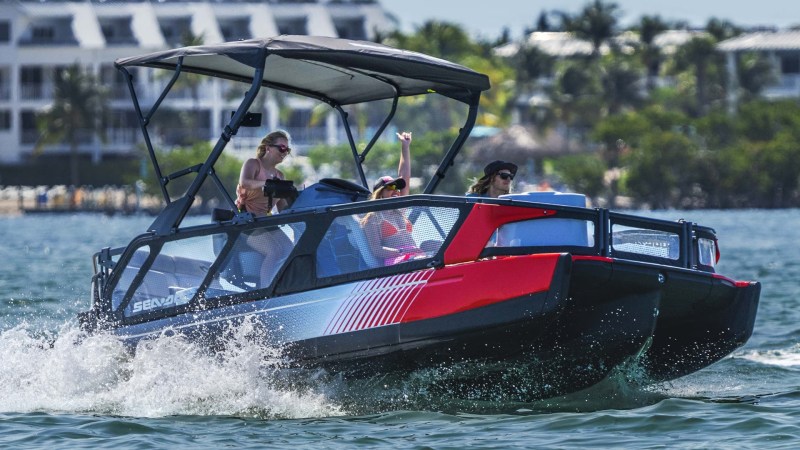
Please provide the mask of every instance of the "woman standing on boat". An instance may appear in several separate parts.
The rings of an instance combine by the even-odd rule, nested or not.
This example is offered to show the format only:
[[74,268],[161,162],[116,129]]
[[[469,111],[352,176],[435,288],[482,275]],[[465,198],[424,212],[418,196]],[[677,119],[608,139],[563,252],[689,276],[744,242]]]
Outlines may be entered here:
[[517,165],[512,163],[500,160],[495,160],[485,166],[484,171],[484,176],[477,180],[468,190],[467,197],[482,197],[497,198],[501,195],[510,193],[511,183],[518,169]]
[[[288,134],[283,131],[279,130],[270,133],[263,138],[257,149],[256,157],[248,159],[243,165],[240,174],[236,203],[240,211],[246,211],[258,216],[270,215],[272,211],[271,199],[263,194],[263,188],[266,181],[272,179],[284,180],[284,175],[276,166],[281,163],[291,153]],[[274,206],[279,212],[288,206],[286,199],[277,199]]]
[[[421,252],[418,248],[411,234],[413,228],[411,223],[399,208],[368,213],[361,222],[372,254],[388,265],[394,264],[412,259]],[[410,146],[413,137],[411,132],[396,133],[401,142],[401,152],[397,177],[383,176],[374,184],[371,199],[386,199],[408,195],[411,169]]]
[[[273,204],[272,199],[264,194],[263,188],[267,180],[275,179],[284,180],[284,175],[276,166],[281,163],[292,152],[289,143],[289,137],[286,132],[278,130],[270,133],[265,136],[257,148],[256,157],[246,160],[241,169],[237,193],[236,204],[240,211],[247,211],[258,217],[271,215],[274,206],[278,213],[288,206],[286,199],[278,199]],[[276,273],[290,253],[293,245],[288,236],[280,228],[269,231],[258,229],[250,232],[246,239],[249,245],[265,256],[260,271],[260,288],[270,285]]]

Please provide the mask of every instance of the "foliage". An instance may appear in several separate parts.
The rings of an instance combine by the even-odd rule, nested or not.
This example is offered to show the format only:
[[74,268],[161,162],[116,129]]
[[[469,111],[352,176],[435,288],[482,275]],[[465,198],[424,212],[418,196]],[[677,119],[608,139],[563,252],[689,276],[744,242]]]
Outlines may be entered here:
[[605,189],[604,178],[606,167],[605,163],[597,154],[589,154],[585,155],[571,155],[559,159],[557,165],[557,173],[564,182],[577,192],[583,193],[590,198],[596,198],[603,194]]
[[[428,21],[409,34],[396,31],[379,37],[382,43],[447,59],[488,75],[492,89],[483,93],[476,124],[502,128],[512,123],[512,112],[523,104],[531,104],[521,115],[543,135],[555,128],[573,147],[576,142],[585,153],[553,159],[556,175],[572,189],[613,204],[617,193],[631,197],[637,206],[667,207],[800,207],[800,106],[794,101],[768,101],[759,96],[776,78],[769,60],[757,54],[739,54],[736,63],[737,86],[730,85],[724,56],[715,49],[719,41],[742,33],[734,24],[714,18],[708,22],[705,35],[694,38],[667,55],[655,43],[656,36],[665,29],[681,27],[680,23],[665,23],[660,17],[644,16],[634,27],[640,42],[622,47],[613,46],[620,10],[615,3],[592,0],[577,15],[541,12],[535,27],[540,31],[556,29],[548,18],[561,17],[560,27],[592,43],[593,55],[558,59],[537,48],[523,45],[512,59],[496,57],[492,47],[508,41],[508,33],[495,42],[472,41],[462,26],[444,21]],[[441,158],[463,124],[467,109],[463,104],[435,95],[400,100],[392,126],[415,132],[412,147],[412,192],[420,192],[434,175]],[[41,123],[50,127],[40,143],[70,141],[69,132],[92,127],[102,96],[83,81],[63,90]],[[312,147],[306,157],[294,157],[281,166],[288,179],[309,183],[323,177],[338,177],[358,181],[349,144]],[[364,168],[369,185],[380,175],[396,173],[400,150],[390,127],[367,156]],[[211,148],[207,143],[192,145],[197,133],[188,132],[182,148],[160,152],[165,175],[202,162]],[[461,194],[486,161],[475,161],[466,147],[436,192]],[[388,113],[388,103],[345,107],[357,139],[363,139]],[[153,119],[152,134],[208,128],[202,118],[209,114],[198,110],[198,117],[188,114]],[[237,182],[241,161],[223,156],[215,169],[230,193]],[[180,77],[175,89],[191,90],[193,99],[200,86],[193,77]],[[170,182],[170,192],[181,194],[193,177],[189,175]],[[71,122],[62,96],[75,94],[70,107],[85,110]],[[202,200],[222,199],[210,181],[201,189]],[[310,116],[314,125],[325,118],[330,111],[321,107]],[[273,98],[283,115],[290,110],[282,93]],[[151,172],[147,191],[160,194]],[[735,95],[740,99],[736,110],[726,102]],[[186,35],[185,39],[201,42],[203,38]],[[264,109],[261,95],[256,109]],[[611,51],[600,54],[607,42]],[[356,142],[362,152],[367,142]]]
[[[488,76],[492,88],[481,96],[480,114],[477,120],[477,125],[501,126],[509,122],[509,105],[513,97],[513,85],[506,81],[514,79],[514,71],[507,62],[493,55],[490,48],[472,41],[461,26],[447,22],[430,20],[426,22],[411,35],[396,31],[381,39],[382,43],[404,49],[428,54],[458,63]],[[435,96],[426,96],[422,99],[403,99],[402,108],[398,108],[396,123],[402,123],[404,127],[422,133],[447,129],[456,129],[463,125],[464,112],[459,109],[462,105],[452,106],[455,102]]]
[[[211,144],[207,142],[199,142],[189,147],[179,147],[168,150],[157,151],[156,154],[162,174],[165,177],[182,169],[194,166],[203,163],[212,150]],[[236,158],[223,153],[218,160],[214,167],[215,173],[230,195],[235,197],[235,190],[238,180],[242,162]],[[212,203],[228,206],[224,196],[209,177],[205,181],[198,194],[205,209]],[[172,200],[184,194],[196,175],[196,173],[189,174],[172,180],[167,184],[167,189]],[[145,181],[146,185],[145,192],[152,195],[161,196],[161,191],[151,164],[147,168]]]
[[600,53],[600,48],[602,44],[611,39],[616,33],[619,11],[619,6],[615,3],[606,3],[600,0],[596,0],[586,5],[580,14],[573,16],[566,14],[562,14],[562,22],[565,30],[573,33],[578,37],[586,40],[592,43],[593,51],[593,56],[598,57]]
[[723,55],[716,50],[716,41],[711,37],[695,37],[678,49],[674,59],[673,73],[685,72],[691,74],[693,83],[689,88],[694,92],[695,100],[688,112],[695,117],[703,116],[709,109],[709,105],[721,104],[725,99],[726,72]]
[[626,187],[630,196],[640,201],[646,201],[656,208],[665,208],[681,204],[680,200],[688,197],[695,175],[693,170],[697,149],[686,136],[677,132],[654,130],[646,135],[642,140],[642,147],[633,149],[625,158],[627,169]]
[[[415,133],[411,147],[412,165],[412,177],[420,178],[422,182],[422,188],[431,179],[446,149],[455,138],[455,134],[449,133],[429,133],[422,135]],[[334,146],[316,146],[310,149],[307,155],[311,166],[315,172],[325,177],[338,177],[361,183],[355,171],[352,152],[346,143]],[[365,157],[364,170],[369,186],[381,175],[396,175],[399,162],[400,147],[398,142],[378,141]],[[362,153],[366,145],[362,142],[357,149]],[[412,192],[421,192],[419,188],[415,189],[412,184]]]
[[80,141],[85,140],[87,132],[94,136],[102,136],[102,119],[107,108],[107,94],[93,75],[76,63],[61,70],[57,73],[54,85],[55,90],[53,103],[49,109],[37,115],[37,127],[42,135],[37,144],[36,153],[41,152],[43,146],[64,141],[68,143],[70,150],[70,183],[76,186],[80,185],[78,146]]

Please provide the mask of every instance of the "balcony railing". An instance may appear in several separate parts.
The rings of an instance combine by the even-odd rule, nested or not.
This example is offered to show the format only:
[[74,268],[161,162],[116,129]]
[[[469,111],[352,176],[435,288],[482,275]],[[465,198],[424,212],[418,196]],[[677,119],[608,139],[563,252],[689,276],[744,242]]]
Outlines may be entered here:
[[20,88],[20,95],[22,100],[51,100],[53,97],[53,86],[48,84],[40,83],[21,83]]
[[800,74],[785,74],[780,76],[777,84],[772,86],[766,87],[763,92],[764,97],[773,98],[798,97],[800,96]]

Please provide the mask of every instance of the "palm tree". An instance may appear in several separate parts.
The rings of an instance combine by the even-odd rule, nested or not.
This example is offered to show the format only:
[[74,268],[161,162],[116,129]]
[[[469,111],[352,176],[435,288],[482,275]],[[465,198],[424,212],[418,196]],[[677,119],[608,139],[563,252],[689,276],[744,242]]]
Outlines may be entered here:
[[777,82],[778,78],[772,64],[765,55],[756,53],[747,53],[739,55],[737,59],[737,74],[738,84],[742,91],[744,100],[750,100],[759,98],[764,88]]
[[80,186],[78,148],[80,143],[86,139],[86,131],[90,132],[92,136],[103,136],[101,121],[107,108],[106,100],[108,95],[91,72],[85,71],[76,63],[61,70],[55,80],[54,101],[48,110],[37,115],[37,127],[42,135],[36,145],[37,152],[47,145],[65,141],[69,144],[70,152],[70,181],[73,186]]
[[722,73],[722,66],[724,63],[721,56],[716,49],[716,43],[712,37],[695,37],[679,48],[674,60],[676,70],[681,71],[692,71],[695,79],[695,95],[697,115],[704,116],[708,109],[709,101],[709,87],[710,83],[709,78],[712,73]]
[[660,16],[642,16],[639,23],[638,28],[641,43],[640,56],[641,62],[645,66],[647,75],[647,91],[652,92],[655,88],[655,81],[658,75],[662,55],[660,50],[655,44],[655,37],[668,29],[668,24],[662,21]]
[[577,37],[591,42],[593,50],[592,54],[596,59],[599,55],[602,44],[614,37],[616,33],[617,24],[618,20],[619,8],[616,3],[605,3],[600,0],[596,0],[586,6],[580,14],[576,16],[571,16],[567,14],[561,13],[563,26],[565,30],[571,32]]

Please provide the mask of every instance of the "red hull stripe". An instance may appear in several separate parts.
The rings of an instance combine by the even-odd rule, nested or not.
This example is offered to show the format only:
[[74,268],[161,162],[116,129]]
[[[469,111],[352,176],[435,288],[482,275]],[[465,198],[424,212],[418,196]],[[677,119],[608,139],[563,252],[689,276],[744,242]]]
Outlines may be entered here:
[[476,260],[491,236],[498,227],[503,224],[522,220],[555,215],[555,211],[533,208],[486,204],[475,204],[445,252],[444,263],[447,265]]
[[407,322],[444,316],[528,295],[548,291],[558,262],[559,254],[538,254],[532,255],[504,257],[464,264],[450,266],[437,270],[424,286],[410,299],[409,305],[399,322]]
[[410,293],[420,291],[420,286],[425,284],[434,272],[433,268],[407,274],[401,274],[379,279],[356,283],[351,291],[339,307],[329,322],[325,330],[324,335],[337,334],[396,323],[399,313],[413,298]]
[[559,258],[559,254],[542,254],[498,258],[451,266],[436,270],[429,269],[356,283],[330,320],[325,330],[324,335],[337,334],[394,324],[444,316],[548,290]]
[[596,261],[609,263],[613,263],[614,260],[612,258],[603,256],[591,256],[577,255],[573,255],[572,258],[573,261]]
[[733,285],[738,288],[740,288],[749,287],[752,283],[753,282],[747,281],[739,281],[733,280],[729,278],[719,274],[712,274],[713,277],[729,283]]

